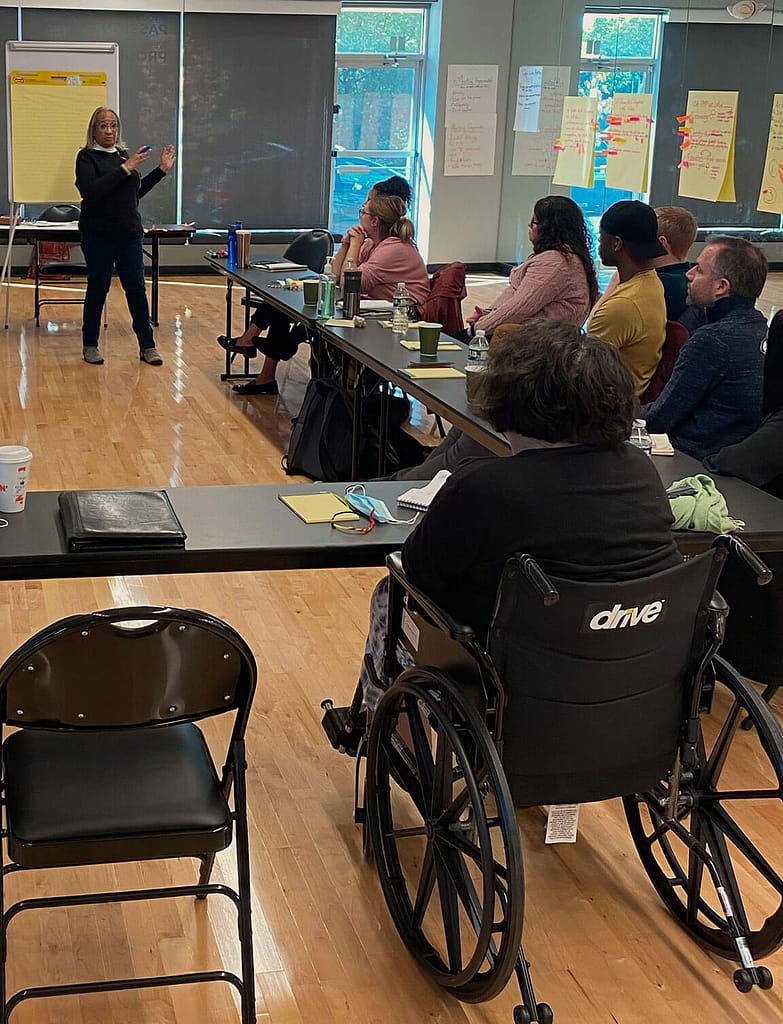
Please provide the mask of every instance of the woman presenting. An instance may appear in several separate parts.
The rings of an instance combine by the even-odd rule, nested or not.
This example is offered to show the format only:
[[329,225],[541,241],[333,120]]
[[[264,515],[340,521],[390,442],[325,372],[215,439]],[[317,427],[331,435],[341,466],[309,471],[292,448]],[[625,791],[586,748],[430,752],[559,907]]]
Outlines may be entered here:
[[142,243],[143,229],[138,207],[139,199],[164,178],[174,163],[174,146],[168,145],[162,150],[158,167],[142,178],[137,168],[149,157],[150,147],[144,145],[131,154],[122,146],[120,118],[111,108],[96,108],[88,124],[86,146],[78,153],[76,161],[76,186],[82,198],[79,224],[81,245],[86,262],[88,283],[85,296],[82,332],[84,361],[97,366],[105,362],[98,348],[101,314],[111,283],[112,272],[115,265],[123,288],[140,348],[140,359],[150,365],[162,365],[162,359],[155,346],[145,286]]

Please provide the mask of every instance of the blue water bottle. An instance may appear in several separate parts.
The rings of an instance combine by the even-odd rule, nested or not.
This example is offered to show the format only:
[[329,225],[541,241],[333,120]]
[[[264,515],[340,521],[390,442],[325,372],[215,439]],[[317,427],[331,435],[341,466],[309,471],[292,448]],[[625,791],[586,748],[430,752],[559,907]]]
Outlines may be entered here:
[[242,222],[234,222],[228,226],[227,241],[228,253],[227,262],[229,267],[236,267],[238,260],[238,247],[237,230],[242,229]]

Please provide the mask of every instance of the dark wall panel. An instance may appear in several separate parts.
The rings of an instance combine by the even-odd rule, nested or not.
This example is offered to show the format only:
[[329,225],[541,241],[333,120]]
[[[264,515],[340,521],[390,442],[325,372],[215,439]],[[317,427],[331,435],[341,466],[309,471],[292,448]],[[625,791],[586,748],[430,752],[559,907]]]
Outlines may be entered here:
[[183,219],[197,221],[200,227],[223,227],[235,219],[256,227],[326,226],[328,211],[336,18],[329,16],[214,14],[186,14],[184,20]]
[[[121,12],[44,9],[24,9],[22,16],[22,39],[54,41],[105,41],[118,43],[120,59],[120,113],[125,141],[131,150],[146,143],[153,147],[153,153],[141,170],[152,169],[162,146],[170,142],[177,144],[178,68],[179,56],[179,15],[175,13]],[[158,184],[140,203],[144,223],[170,223],[175,220],[176,200],[175,175],[173,171],[167,180]]]
[[[766,25],[669,24],[665,27],[650,199],[652,205],[684,205],[693,212],[702,227],[736,225],[775,227],[779,225],[779,216],[756,212],[773,96],[783,90],[783,28]],[[735,170],[736,203],[718,203],[677,197],[679,144],[676,117],[686,112],[688,90],[739,90]]]
[[[17,39],[17,13],[15,9],[3,8],[0,12],[0,30],[3,42]],[[7,148],[6,148],[0,158],[0,207],[3,213],[8,212],[8,171]],[[2,73],[3,80],[2,95],[2,105],[0,109],[0,140],[7,147],[8,124],[7,119],[7,94],[8,84],[5,73],[5,60],[3,56]]]

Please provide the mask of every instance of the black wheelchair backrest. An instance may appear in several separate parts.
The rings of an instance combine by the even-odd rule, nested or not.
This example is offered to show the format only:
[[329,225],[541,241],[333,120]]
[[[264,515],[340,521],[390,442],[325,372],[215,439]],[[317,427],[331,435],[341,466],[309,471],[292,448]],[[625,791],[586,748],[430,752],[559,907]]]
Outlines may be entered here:
[[525,555],[511,559],[504,570],[489,639],[489,650],[507,694],[503,731],[503,762],[516,803],[521,805],[582,802],[627,794],[648,788],[672,766],[695,667],[703,651],[707,609],[724,554],[711,551],[650,577],[621,582],[580,582],[548,577],[557,593],[546,596],[521,569]]
[[3,722],[24,727],[106,728],[158,724],[197,719],[237,709],[240,719],[248,715],[256,680],[256,664],[248,645],[230,626],[207,613],[191,610],[153,607],[116,608],[67,618],[48,626],[22,645],[0,668],[0,696]]

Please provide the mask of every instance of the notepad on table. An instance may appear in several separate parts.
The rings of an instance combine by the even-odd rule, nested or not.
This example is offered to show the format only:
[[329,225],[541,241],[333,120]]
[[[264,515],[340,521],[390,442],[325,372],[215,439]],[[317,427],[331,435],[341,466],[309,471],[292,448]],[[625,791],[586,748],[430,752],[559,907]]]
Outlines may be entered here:
[[652,442],[652,455],[674,456],[674,449],[667,434],[666,433],[650,434]]
[[424,487],[409,489],[397,497],[397,504],[402,507],[420,511],[426,511],[429,507],[432,500],[446,481],[451,475],[450,471],[444,469],[439,471]]
[[[463,346],[455,342],[439,342],[438,347],[438,352],[443,351],[459,351]],[[409,351],[420,351],[420,341],[408,339],[401,339],[400,344]]]
[[341,516],[342,521],[358,520],[360,516],[351,512],[350,507],[342,497],[333,492],[315,492],[300,494],[278,494],[279,499],[285,504],[301,519],[307,524],[330,523],[337,513],[347,513]]
[[276,272],[294,270],[301,270],[310,269],[305,265],[283,260],[277,261],[253,261],[248,265],[255,269],[259,269],[270,272]]
[[399,371],[412,379],[432,379],[465,378],[464,372],[452,367],[423,367],[421,368],[404,368]]

